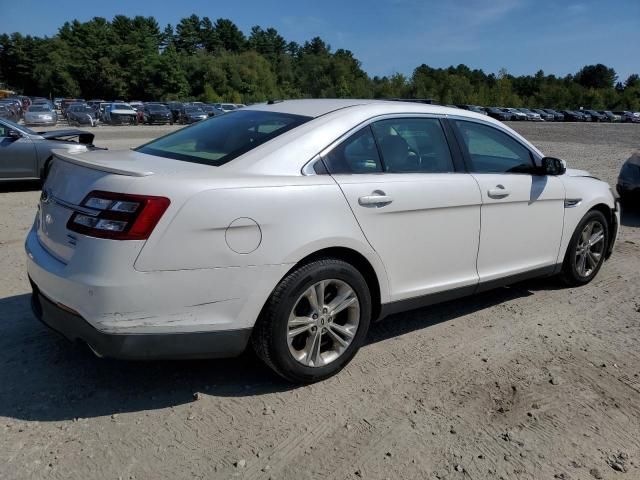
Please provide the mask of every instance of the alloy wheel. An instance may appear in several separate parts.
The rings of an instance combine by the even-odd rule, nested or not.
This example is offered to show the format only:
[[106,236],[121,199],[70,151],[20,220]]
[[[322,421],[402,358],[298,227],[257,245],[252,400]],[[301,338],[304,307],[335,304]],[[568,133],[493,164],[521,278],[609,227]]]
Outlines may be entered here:
[[605,246],[605,229],[601,222],[597,220],[593,220],[587,223],[582,231],[577,244],[575,253],[576,259],[576,270],[579,275],[584,278],[589,277],[596,269],[601,261]]
[[289,350],[294,359],[303,365],[310,367],[319,367],[324,366],[334,361],[342,355],[349,347],[356,335],[360,320],[360,304],[354,289],[344,281],[336,279],[327,279],[315,283],[302,293],[296,302],[289,316],[287,333]]

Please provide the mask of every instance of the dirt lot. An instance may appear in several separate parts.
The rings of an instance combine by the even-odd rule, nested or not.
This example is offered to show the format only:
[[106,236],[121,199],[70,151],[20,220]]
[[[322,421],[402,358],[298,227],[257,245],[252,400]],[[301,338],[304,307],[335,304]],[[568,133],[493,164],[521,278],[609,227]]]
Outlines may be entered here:
[[[589,286],[568,290],[552,279],[532,281],[446,304],[391,317],[373,326],[366,346],[340,375],[314,386],[294,387],[277,379],[250,354],[234,360],[216,361],[133,363],[101,360],[65,342],[39,324],[31,314],[22,243],[33,217],[39,193],[33,185],[11,185],[0,193],[0,478],[109,479],[206,478],[465,479],[635,479],[640,478],[640,214],[626,214],[615,254]],[[527,124],[513,125],[549,155],[565,158],[572,167],[587,169],[613,184],[622,163],[640,144],[639,125]],[[96,143],[113,148],[128,148],[167,131],[172,127],[98,127]]]

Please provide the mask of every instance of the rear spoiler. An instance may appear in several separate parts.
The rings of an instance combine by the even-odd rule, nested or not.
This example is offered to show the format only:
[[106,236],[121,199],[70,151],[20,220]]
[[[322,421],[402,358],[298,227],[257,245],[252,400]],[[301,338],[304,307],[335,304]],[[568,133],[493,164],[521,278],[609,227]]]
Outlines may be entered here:
[[70,163],[78,165],[83,167],[106,172],[135,177],[143,177],[153,175],[153,171],[144,170],[132,168],[126,168],[126,166],[132,167],[131,162],[127,162],[127,165],[117,166],[118,159],[103,159],[90,154],[90,152],[84,152],[72,153],[66,150],[58,149],[52,151],[54,158]]
[[66,130],[55,130],[44,132],[36,132],[41,136],[46,139],[51,140],[69,140],[72,138],[77,137],[80,144],[89,145],[93,145],[93,141],[96,136],[92,133],[81,130],[73,129],[68,129]]

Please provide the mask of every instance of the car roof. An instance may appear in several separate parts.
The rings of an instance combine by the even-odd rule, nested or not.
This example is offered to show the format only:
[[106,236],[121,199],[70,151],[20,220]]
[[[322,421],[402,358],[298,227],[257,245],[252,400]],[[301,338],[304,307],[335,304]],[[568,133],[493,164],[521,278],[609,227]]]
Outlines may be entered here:
[[363,108],[377,106],[385,106],[389,107],[390,113],[403,110],[407,112],[420,113],[446,114],[455,115],[472,116],[476,119],[478,114],[468,115],[474,113],[469,111],[438,105],[407,101],[397,101],[378,99],[302,99],[298,100],[287,100],[256,104],[245,107],[242,109],[251,110],[270,111],[290,114],[301,115],[316,118],[342,109],[358,107]]

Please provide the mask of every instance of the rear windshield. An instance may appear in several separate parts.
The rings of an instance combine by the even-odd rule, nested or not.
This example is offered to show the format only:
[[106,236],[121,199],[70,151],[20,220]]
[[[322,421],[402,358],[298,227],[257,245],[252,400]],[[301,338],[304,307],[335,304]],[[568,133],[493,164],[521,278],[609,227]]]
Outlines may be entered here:
[[136,151],[157,156],[196,163],[218,166],[228,162],[262,144],[310,120],[311,117],[272,112],[244,110],[239,110],[214,117],[165,136],[139,147]]

